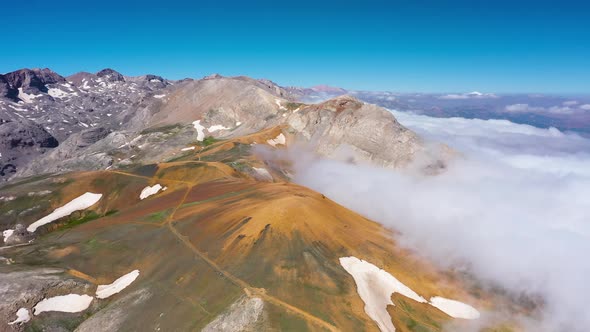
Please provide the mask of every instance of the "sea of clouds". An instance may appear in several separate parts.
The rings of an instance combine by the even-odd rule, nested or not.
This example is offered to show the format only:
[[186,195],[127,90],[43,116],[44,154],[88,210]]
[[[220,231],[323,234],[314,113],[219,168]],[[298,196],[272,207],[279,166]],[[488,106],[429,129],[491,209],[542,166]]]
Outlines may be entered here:
[[460,264],[483,280],[498,284],[513,292],[542,296],[545,302],[542,317],[527,323],[530,331],[586,331],[590,324],[590,223],[590,140],[552,128],[543,129],[502,120],[487,120],[456,118],[436,118],[410,113],[392,111],[400,123],[413,130],[429,141],[446,143],[462,155],[450,162],[446,171],[436,177],[409,170],[390,170],[329,160],[307,160],[296,165],[295,181],[323,193],[343,205],[402,233],[397,241],[447,266]]

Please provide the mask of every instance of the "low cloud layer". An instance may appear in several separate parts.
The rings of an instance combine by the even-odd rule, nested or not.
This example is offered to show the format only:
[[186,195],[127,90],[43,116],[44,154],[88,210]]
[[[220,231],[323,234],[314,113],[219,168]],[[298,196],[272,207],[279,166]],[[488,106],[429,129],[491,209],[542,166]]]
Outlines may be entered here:
[[546,304],[542,321],[529,329],[584,331],[590,324],[590,308],[586,300],[590,292],[590,260],[586,256],[590,251],[590,141],[573,134],[563,133],[554,128],[542,129],[501,120],[485,120],[454,118],[435,118],[407,113],[393,112],[399,121],[429,140],[446,142],[465,156],[453,161],[445,173],[437,176],[425,176],[407,171],[393,171],[324,160],[298,163],[295,181],[321,192],[340,203],[370,218],[402,232],[399,241],[445,264],[463,264],[483,280],[493,281],[517,293],[523,292],[544,297]]
[[559,105],[547,107],[538,106],[534,106],[524,103],[514,104],[508,105],[504,108],[506,112],[520,113],[547,113],[559,115],[569,115],[577,113],[584,113],[590,110],[590,104],[580,104],[576,101],[567,101]]
[[496,98],[498,97],[494,94],[488,93],[482,93],[475,91],[474,92],[459,94],[450,94],[439,96],[438,99],[455,100],[475,99],[490,98]]

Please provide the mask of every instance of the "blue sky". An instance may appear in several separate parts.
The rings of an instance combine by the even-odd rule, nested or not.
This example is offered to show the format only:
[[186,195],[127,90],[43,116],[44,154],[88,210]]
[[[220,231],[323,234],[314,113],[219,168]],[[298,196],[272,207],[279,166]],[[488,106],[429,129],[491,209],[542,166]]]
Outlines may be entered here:
[[0,73],[26,67],[49,67],[64,75],[82,71],[96,71],[109,66],[127,75],[153,73],[170,78],[199,77],[216,72],[226,75],[243,75],[271,79],[282,85],[309,86],[327,84],[353,89],[430,92],[456,92],[476,90],[492,92],[590,93],[590,5],[580,1],[428,1],[424,0],[358,1],[209,1],[153,0],[53,1],[26,0],[6,2],[0,5],[3,13],[0,27],[4,35],[0,56]]

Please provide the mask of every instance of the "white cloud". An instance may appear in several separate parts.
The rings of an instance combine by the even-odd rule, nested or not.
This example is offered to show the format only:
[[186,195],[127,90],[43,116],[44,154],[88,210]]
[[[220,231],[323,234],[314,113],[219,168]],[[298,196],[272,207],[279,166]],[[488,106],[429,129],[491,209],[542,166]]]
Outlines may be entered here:
[[583,110],[590,110],[590,104],[583,104],[585,105],[581,105],[579,108]]
[[437,97],[440,99],[455,100],[471,99],[492,98],[496,98],[498,97],[494,94],[488,93],[483,93],[475,91],[472,91],[474,92],[459,94],[449,94]]
[[580,102],[573,100],[569,101],[566,101],[562,103],[565,106],[573,106],[578,104]]
[[460,94],[447,94],[449,95],[440,96],[439,99],[450,99],[448,100],[457,99],[468,99],[470,98],[466,95]]
[[577,106],[571,102],[564,102],[563,105],[552,106],[548,107],[532,106],[528,104],[524,103],[508,105],[505,108],[506,111],[511,112],[520,112],[524,113],[529,112],[542,112],[556,114],[566,115],[573,114],[582,110],[590,110],[590,105],[585,105]]
[[553,106],[548,108],[548,112],[556,114],[573,114],[575,111],[576,110],[568,106],[563,106],[565,107],[559,106]]
[[537,107],[531,106],[528,104],[519,103],[521,104],[514,104],[506,106],[506,111],[513,112],[529,112],[542,111],[545,109],[542,107]]
[[[325,160],[297,164],[296,182],[305,185],[370,218],[400,231],[399,241],[444,264],[463,264],[483,280],[489,280],[517,293],[540,294],[546,301],[543,320],[538,323],[546,330],[584,331],[590,324],[590,311],[587,305],[587,297],[590,292],[590,261],[585,256],[590,250],[590,223],[587,210],[590,205],[590,141],[576,135],[563,133],[554,128],[542,129],[501,120],[472,120],[460,118],[434,118],[406,113],[394,112],[399,121],[430,140],[444,141],[464,154],[464,158],[456,158],[440,176],[425,176],[409,171],[394,171]],[[541,330],[538,325],[530,330]]]

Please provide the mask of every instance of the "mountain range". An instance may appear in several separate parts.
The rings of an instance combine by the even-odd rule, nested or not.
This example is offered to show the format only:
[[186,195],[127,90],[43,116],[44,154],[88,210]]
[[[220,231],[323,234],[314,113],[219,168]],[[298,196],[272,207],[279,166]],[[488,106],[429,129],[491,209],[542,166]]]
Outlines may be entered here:
[[[268,80],[212,75],[201,79],[169,80],[153,75],[127,77],[111,69],[63,77],[47,69],[25,69],[0,76],[0,162],[4,183],[0,188],[0,299],[0,331],[191,331],[432,331],[453,330],[518,331],[517,315],[534,316],[543,302],[489,286],[463,270],[445,268],[398,244],[400,234],[340,205],[320,193],[293,183],[292,178],[306,158],[324,158],[388,168],[408,169],[430,177],[444,171],[448,161],[461,156],[450,147],[426,141],[399,123],[388,109],[362,101],[358,93],[323,86],[309,89],[282,87]],[[472,93],[468,98],[486,97]]]

